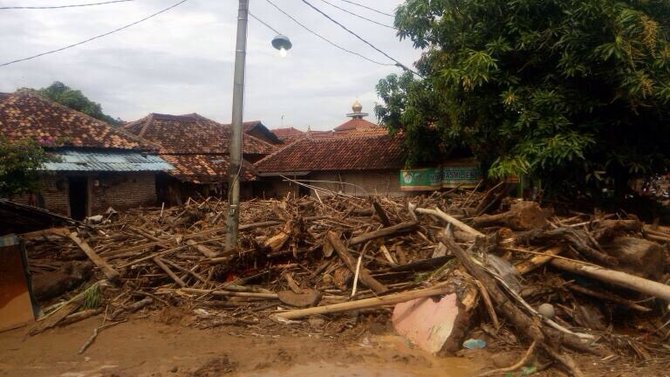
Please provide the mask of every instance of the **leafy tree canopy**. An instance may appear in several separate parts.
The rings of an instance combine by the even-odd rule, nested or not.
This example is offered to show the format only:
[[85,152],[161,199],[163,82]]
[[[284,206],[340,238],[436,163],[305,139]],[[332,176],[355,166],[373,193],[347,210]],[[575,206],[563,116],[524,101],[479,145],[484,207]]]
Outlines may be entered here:
[[410,165],[439,161],[455,147],[466,147],[477,156],[492,177],[524,174],[542,179],[548,187],[574,193],[583,188],[615,183],[621,188],[629,177],[666,170],[669,164],[670,144],[670,2],[666,0],[407,0],[396,12],[395,24],[401,39],[408,38],[425,52],[416,65],[423,78],[413,77],[410,73],[389,76],[378,83],[377,90],[384,103],[374,109],[378,117],[390,130],[406,133]]
[[100,120],[104,121],[113,125],[119,125],[121,121],[110,116],[104,113],[103,113],[101,105],[88,99],[81,91],[72,89],[61,82],[56,81],[48,87],[39,89],[38,92],[44,96],[52,100],[70,108],[81,112]]
[[42,165],[50,159],[42,148],[34,140],[27,140],[11,143],[4,137],[0,134],[0,197],[8,197],[30,191],[35,191],[38,187],[38,170]]

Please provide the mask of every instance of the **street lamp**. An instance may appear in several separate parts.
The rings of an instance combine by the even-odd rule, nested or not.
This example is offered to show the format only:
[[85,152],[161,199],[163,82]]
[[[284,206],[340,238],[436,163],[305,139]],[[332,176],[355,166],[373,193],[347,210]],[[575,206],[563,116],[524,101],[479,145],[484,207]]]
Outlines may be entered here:
[[[236,47],[233,93],[232,116],[231,126],[232,132],[229,149],[230,164],[228,174],[228,206],[227,210],[225,250],[230,252],[237,247],[239,223],[239,202],[242,149],[243,98],[244,94],[244,77],[246,50],[248,17],[249,13],[249,0],[239,0],[238,20],[237,24]],[[292,46],[290,40],[282,35],[277,35],[272,41],[273,47],[279,50],[283,57]]]

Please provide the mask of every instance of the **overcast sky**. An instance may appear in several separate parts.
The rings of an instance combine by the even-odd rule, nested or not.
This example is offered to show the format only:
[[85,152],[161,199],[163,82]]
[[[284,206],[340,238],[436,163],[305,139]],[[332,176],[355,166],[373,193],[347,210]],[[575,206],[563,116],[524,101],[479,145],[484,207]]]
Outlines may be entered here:
[[[0,68],[0,92],[11,92],[21,87],[42,88],[57,80],[81,91],[91,99],[100,103],[107,114],[127,120],[135,120],[151,112],[178,114],[195,112],[227,124],[231,118],[233,69],[238,2],[233,0],[190,0],[168,12],[125,30],[68,50]],[[359,100],[374,123],[375,86],[379,79],[391,73],[401,73],[398,67],[377,65],[339,50],[306,31],[275,9],[265,0],[250,0],[250,9],[253,14],[292,40],[293,48],[284,59],[269,45],[275,33],[254,19],[249,19],[244,120],[261,120],[270,128],[292,126],[301,129],[327,130],[344,122],[354,100]],[[0,10],[0,63],[33,55],[74,43],[138,20],[172,4],[178,0],[137,0],[130,2],[99,6],[52,10]],[[408,41],[399,41],[394,30],[355,17],[333,7],[322,0],[308,0],[313,4],[388,54],[410,67],[420,54]],[[313,30],[334,42],[377,61],[392,63],[388,59],[311,9],[300,0],[271,0],[277,5]],[[0,6],[36,6],[92,3],[102,0],[0,0]],[[392,25],[393,19],[339,0],[326,1],[381,23]],[[360,3],[391,14],[401,0],[355,0]]]

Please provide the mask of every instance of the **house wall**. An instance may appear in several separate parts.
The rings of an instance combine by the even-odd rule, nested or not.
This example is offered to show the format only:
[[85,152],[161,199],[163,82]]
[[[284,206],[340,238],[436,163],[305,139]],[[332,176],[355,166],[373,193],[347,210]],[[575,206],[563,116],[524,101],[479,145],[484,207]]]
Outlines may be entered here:
[[92,172],[94,173],[69,173],[47,174],[41,178],[41,190],[37,193],[26,194],[12,199],[17,202],[41,207],[56,213],[71,216],[70,209],[69,188],[68,177],[88,177],[88,215],[103,213],[107,208],[122,209],[135,207],[156,205],[157,201],[156,195],[155,174],[150,172],[122,173]]
[[[374,170],[372,171],[316,172],[303,177],[290,177],[298,180],[329,181],[334,183],[320,182],[305,182],[310,185],[317,186],[333,191],[356,196],[376,195],[387,196],[403,196],[408,194],[400,191],[399,170]],[[301,189],[299,185],[285,181],[279,177],[263,177],[254,191],[255,197],[282,198],[290,194],[298,196],[305,195],[315,195],[314,190]],[[322,197],[328,193],[319,192]]]
[[[339,172],[318,172],[310,174],[308,179],[317,181],[321,180],[341,183],[312,182],[310,184],[328,189],[333,191],[355,196],[379,195],[382,196],[403,196],[407,193],[400,191],[399,172],[396,170],[375,170],[371,171]],[[323,193],[318,194],[323,195]]]

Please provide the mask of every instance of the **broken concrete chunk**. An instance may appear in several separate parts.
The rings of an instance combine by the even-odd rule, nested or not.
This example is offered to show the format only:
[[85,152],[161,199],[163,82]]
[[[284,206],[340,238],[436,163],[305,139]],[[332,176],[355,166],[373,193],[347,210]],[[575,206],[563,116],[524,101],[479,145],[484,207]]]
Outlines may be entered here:
[[395,306],[392,318],[393,325],[397,333],[405,337],[417,346],[426,351],[435,354],[444,352],[449,353],[459,350],[467,329],[470,314],[459,301],[457,294],[448,294],[438,301],[428,298],[415,299]]

